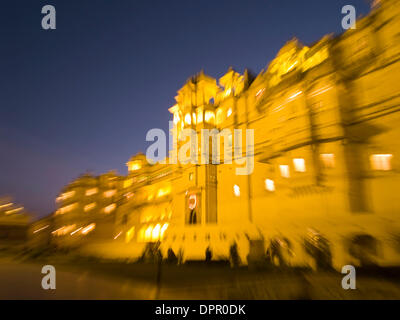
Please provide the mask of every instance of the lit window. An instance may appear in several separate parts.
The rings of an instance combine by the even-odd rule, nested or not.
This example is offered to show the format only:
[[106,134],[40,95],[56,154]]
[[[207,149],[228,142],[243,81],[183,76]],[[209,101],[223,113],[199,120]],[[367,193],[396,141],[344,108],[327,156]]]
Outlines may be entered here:
[[64,214],[73,210],[77,208],[78,206],[77,202],[72,204],[68,205],[59,209],[60,210],[57,210],[56,214]]
[[174,114],[173,121],[176,126],[179,122],[180,120],[180,118],[178,112],[175,112]]
[[162,188],[158,190],[157,194],[157,198],[170,194],[171,190],[171,188],[169,187],[164,187],[166,188]]
[[203,121],[203,113],[202,109],[197,109],[197,123],[202,123]]
[[163,238],[164,236],[164,234],[167,229],[169,225],[168,223],[165,223],[162,227],[160,231],[160,238]]
[[238,185],[234,185],[233,190],[234,188],[234,195],[237,197],[241,196],[240,195],[240,187]]
[[160,232],[161,226],[162,225],[158,224],[153,228],[152,233],[152,238],[153,242],[154,240],[158,240],[160,236]]
[[94,202],[89,204],[84,206],[84,211],[87,212],[95,208],[96,207],[96,203]]
[[143,227],[139,230],[138,235],[137,239],[138,241],[139,242],[143,242],[145,239],[145,227]]
[[116,204],[114,203],[104,208],[104,212],[108,214],[115,210],[116,206]]
[[294,160],[293,158],[294,168],[296,172],[305,172],[306,170],[305,164],[305,160],[302,158],[295,158]]
[[192,124],[191,123],[191,116],[189,113],[185,115],[185,123],[188,125]]
[[266,190],[271,191],[271,192],[275,191],[275,185],[274,181],[270,179],[266,179],[265,182],[265,186]]
[[126,233],[126,237],[125,239],[126,243],[129,243],[132,239],[134,236],[135,232],[135,228],[134,226],[130,228]]
[[9,207],[13,205],[13,203],[8,203],[0,205],[0,209],[7,207]]
[[279,166],[280,170],[281,176],[285,178],[289,178],[290,177],[290,173],[289,166],[287,165],[281,165]]
[[386,171],[388,171],[392,169],[391,161],[393,156],[392,154],[374,154],[376,155],[371,155],[370,158],[371,166],[373,170]]
[[90,196],[96,194],[98,192],[98,188],[94,188],[86,190],[85,194],[87,195],[85,196]]
[[104,197],[109,198],[115,195],[116,194],[116,190],[114,189],[115,190],[110,190],[106,191],[103,193]]
[[128,170],[131,171],[135,171],[141,169],[141,161],[139,160],[135,160],[137,161],[131,161],[127,163],[128,167]]
[[71,192],[66,192],[60,195],[56,200],[58,202],[69,199],[70,198],[74,196],[75,195],[75,191],[69,191]]
[[94,230],[96,226],[96,223],[92,223],[82,229],[81,233],[85,235]]
[[205,121],[208,123],[214,123],[215,117],[215,116],[214,112],[210,111],[206,111],[205,114]]
[[6,211],[5,214],[8,215],[20,212],[21,211],[25,208],[22,207],[20,207],[18,208]]
[[229,108],[227,112],[227,117],[230,117],[232,114],[232,108]]
[[191,173],[193,172],[189,173],[189,181],[192,181],[193,179],[193,173]]
[[[76,225],[74,224],[72,225],[64,226],[53,231],[52,232],[53,235],[58,236],[66,235],[66,234],[71,232],[72,231],[76,228]],[[81,227],[78,231],[82,229]]]
[[321,154],[320,157],[322,165],[325,168],[334,168],[335,166],[335,155],[333,154]]
[[153,227],[151,225],[145,230],[144,239],[145,241],[149,241],[151,239],[152,231]]
[[193,122],[195,125],[196,123],[196,114],[194,113],[192,114]]

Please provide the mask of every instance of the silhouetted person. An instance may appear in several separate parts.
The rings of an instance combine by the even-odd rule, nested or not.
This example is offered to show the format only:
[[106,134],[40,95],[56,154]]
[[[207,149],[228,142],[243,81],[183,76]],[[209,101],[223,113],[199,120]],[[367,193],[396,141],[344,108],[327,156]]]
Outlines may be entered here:
[[212,258],[212,252],[209,246],[208,246],[205,253],[205,259],[206,263],[207,263],[211,262]]
[[178,260],[178,259],[175,254],[172,248],[169,248],[167,254],[167,262],[170,264],[177,264]]
[[197,222],[197,215],[195,210],[193,210],[195,209],[191,210],[190,215],[190,219],[189,223],[192,224],[196,224]]
[[238,267],[240,263],[240,259],[238,251],[237,244],[235,241],[231,246],[230,249],[230,253],[231,263],[233,267]]

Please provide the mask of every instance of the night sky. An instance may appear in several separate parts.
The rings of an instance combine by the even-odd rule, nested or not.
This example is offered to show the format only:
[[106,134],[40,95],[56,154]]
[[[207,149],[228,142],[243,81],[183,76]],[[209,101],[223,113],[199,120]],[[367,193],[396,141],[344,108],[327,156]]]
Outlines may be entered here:
[[[353,4],[359,16],[369,13],[369,6],[366,0],[282,0],[244,1],[200,0],[196,1],[72,0],[66,1],[2,0],[0,6],[1,13],[0,90],[0,195],[10,195],[39,217],[50,213],[54,208],[54,199],[63,186],[82,173],[89,171],[99,174],[114,169],[123,175],[127,172],[125,164],[130,157],[140,151],[144,152],[149,144],[144,138],[150,128],[167,128],[171,117],[167,109],[173,105],[176,92],[190,76],[202,70],[214,77],[221,77],[231,65],[241,73],[246,67],[258,74],[273,59],[281,47],[291,38],[296,37],[305,44],[311,44],[327,33],[341,33],[342,5]],[[47,4],[55,5],[57,15],[57,30],[43,30],[41,26],[41,7]]]

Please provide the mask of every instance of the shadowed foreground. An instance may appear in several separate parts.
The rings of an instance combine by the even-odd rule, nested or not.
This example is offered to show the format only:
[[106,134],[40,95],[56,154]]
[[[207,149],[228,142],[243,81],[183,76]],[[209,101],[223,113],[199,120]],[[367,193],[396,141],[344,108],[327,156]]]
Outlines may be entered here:
[[[192,265],[180,267],[174,266],[162,266],[161,276],[157,279],[157,265],[133,264],[100,263],[84,261],[74,263],[57,261],[40,263],[36,262],[20,262],[2,258],[0,262],[0,299],[400,299],[400,281],[395,276],[357,275],[357,290],[342,290],[341,285],[342,275],[335,273],[314,273],[302,270],[278,271],[271,270],[255,271],[249,271],[245,269],[233,270],[225,266],[212,266]],[[41,269],[44,264],[53,264],[57,271],[56,290],[44,290],[41,286],[42,275]]]

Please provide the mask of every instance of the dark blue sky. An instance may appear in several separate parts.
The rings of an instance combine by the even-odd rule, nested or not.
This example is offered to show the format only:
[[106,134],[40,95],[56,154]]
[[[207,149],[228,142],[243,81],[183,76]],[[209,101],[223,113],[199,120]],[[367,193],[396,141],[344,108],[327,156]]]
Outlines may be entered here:
[[[147,149],[145,134],[151,128],[168,128],[168,108],[173,105],[176,92],[190,76],[202,69],[211,76],[221,77],[230,65],[241,73],[246,67],[257,73],[263,69],[289,39],[296,36],[305,44],[313,43],[327,33],[341,33],[342,5],[354,4],[358,15],[368,13],[369,7],[366,0],[264,0],[228,1],[220,0],[176,1],[126,0],[110,1],[101,0],[37,1],[1,0],[0,98],[0,195],[9,194],[40,217],[54,210],[54,199],[62,186],[87,170],[100,173],[113,169],[126,174],[125,162],[134,154]],[[57,12],[57,29],[52,31],[41,30],[41,7],[46,4],[54,5]]]

